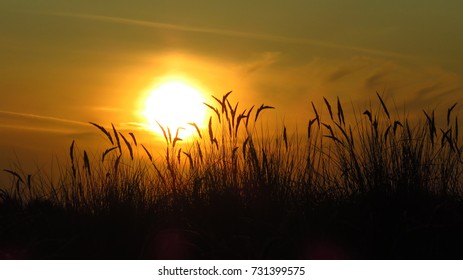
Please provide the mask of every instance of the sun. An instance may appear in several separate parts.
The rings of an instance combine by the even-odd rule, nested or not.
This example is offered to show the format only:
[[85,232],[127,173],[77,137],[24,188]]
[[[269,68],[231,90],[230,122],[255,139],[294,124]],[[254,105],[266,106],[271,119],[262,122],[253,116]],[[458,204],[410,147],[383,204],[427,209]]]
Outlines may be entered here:
[[163,136],[163,132],[159,125],[161,125],[167,133],[167,127],[171,132],[173,138],[178,130],[178,137],[184,140],[189,137],[197,133],[195,128],[192,123],[196,124],[198,127],[202,127],[206,115],[203,95],[201,91],[186,81],[180,80],[170,80],[161,83],[149,90],[147,98],[144,103],[145,107],[143,113],[149,125],[149,129]]

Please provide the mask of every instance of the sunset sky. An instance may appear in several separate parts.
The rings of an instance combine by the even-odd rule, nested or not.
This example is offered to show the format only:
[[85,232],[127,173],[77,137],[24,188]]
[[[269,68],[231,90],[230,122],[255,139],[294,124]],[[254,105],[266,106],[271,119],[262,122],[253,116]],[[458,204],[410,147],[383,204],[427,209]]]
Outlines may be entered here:
[[460,102],[455,111],[461,113],[463,92],[463,2],[455,0],[439,1],[347,1],[335,0],[313,1],[224,1],[160,1],[152,0],[124,1],[0,0],[0,168],[6,168],[17,157],[22,162],[24,157],[38,165],[67,149],[73,139],[84,140],[98,133],[89,121],[108,126],[113,123],[119,127],[135,131],[146,121],[141,113],[147,90],[166,77],[178,76],[188,80],[207,96],[219,96],[233,89],[233,100],[248,104],[269,104],[277,109],[267,116],[269,120],[303,127],[312,114],[310,100],[320,104],[323,95],[333,101],[338,95],[346,106],[363,106],[376,98],[375,91],[379,92],[389,104],[412,111],[439,109],[444,110],[455,102]]

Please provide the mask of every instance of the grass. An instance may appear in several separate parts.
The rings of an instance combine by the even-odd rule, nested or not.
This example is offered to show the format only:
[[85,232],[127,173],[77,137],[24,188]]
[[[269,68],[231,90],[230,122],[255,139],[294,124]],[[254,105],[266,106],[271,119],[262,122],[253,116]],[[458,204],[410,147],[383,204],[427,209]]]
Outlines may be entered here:
[[59,165],[59,181],[47,180],[45,176],[27,174],[18,170],[4,170],[11,175],[12,184],[0,189],[0,258],[60,258],[191,259],[198,258],[247,259],[311,258],[320,259],[398,259],[439,259],[460,258],[463,247],[462,160],[463,145],[458,132],[458,119],[453,112],[456,104],[447,110],[445,126],[437,128],[435,113],[423,111],[423,119],[414,123],[398,116],[392,116],[382,97],[378,94],[377,109],[369,108],[349,121],[339,98],[333,103],[323,97],[323,108],[318,108],[312,103],[312,117],[308,119],[305,135],[289,132],[285,126],[273,133],[263,129],[260,120],[272,106],[264,105],[242,109],[238,103],[230,103],[231,91],[207,105],[211,114],[207,128],[203,130],[194,123],[187,124],[196,129],[197,134],[189,143],[179,138],[179,128],[175,132],[159,123],[165,142],[165,150],[162,156],[148,149],[146,143],[140,143],[134,134],[120,131],[113,125],[109,128],[90,122],[103,135],[108,145],[100,154],[80,149],[74,140],[70,146],[68,160]]

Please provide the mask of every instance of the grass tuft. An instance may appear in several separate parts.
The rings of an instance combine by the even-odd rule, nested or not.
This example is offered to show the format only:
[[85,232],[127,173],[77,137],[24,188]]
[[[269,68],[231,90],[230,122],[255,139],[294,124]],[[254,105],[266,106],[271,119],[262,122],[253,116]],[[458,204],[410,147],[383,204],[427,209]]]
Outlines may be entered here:
[[[79,150],[75,140],[69,147],[69,159],[59,165],[60,179],[53,180],[39,174],[32,175],[16,170],[4,169],[12,178],[12,185],[0,188],[0,216],[13,230],[0,231],[0,246],[15,238],[15,232],[23,232],[34,228],[35,239],[26,237],[22,240],[32,257],[80,257],[162,258],[167,256],[162,243],[180,240],[182,250],[175,252],[174,258],[316,258],[321,235],[335,249],[337,258],[405,258],[419,256],[434,258],[458,256],[463,246],[460,238],[463,228],[459,213],[463,210],[463,145],[458,133],[458,116],[451,116],[457,102],[446,111],[444,127],[438,127],[435,113],[424,111],[424,118],[416,122],[392,116],[383,98],[377,93],[379,110],[368,108],[359,116],[349,117],[338,98],[334,108],[324,96],[322,101],[328,110],[328,117],[311,102],[312,114],[307,119],[307,136],[289,131],[285,125],[274,133],[255,128],[264,116],[263,111],[275,107],[263,104],[258,107],[241,108],[231,101],[232,96],[229,92],[221,97],[214,97],[217,107],[204,103],[211,110],[207,128],[201,129],[196,123],[187,123],[197,130],[191,141],[179,139],[179,128],[174,132],[158,123],[165,140],[165,154],[149,150],[147,143],[138,143],[133,132],[118,131],[113,123],[109,128],[90,122],[111,142],[95,159],[90,152]],[[48,226],[15,222],[10,218],[38,214],[46,216],[59,238],[50,243]],[[26,240],[42,240],[47,246],[35,247]],[[126,251],[116,252],[111,249],[115,244]],[[426,243],[426,236],[431,236],[434,243]],[[164,239],[167,232],[176,238]]]

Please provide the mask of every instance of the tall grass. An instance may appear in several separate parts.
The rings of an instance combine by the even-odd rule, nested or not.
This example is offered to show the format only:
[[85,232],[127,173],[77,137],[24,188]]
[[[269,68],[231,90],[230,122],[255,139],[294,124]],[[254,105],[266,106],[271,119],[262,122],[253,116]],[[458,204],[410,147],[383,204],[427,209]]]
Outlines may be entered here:
[[[336,102],[323,98],[323,108],[317,108],[312,102],[305,134],[289,132],[285,126],[275,132],[262,129],[261,118],[274,107],[263,104],[242,109],[239,103],[232,103],[230,92],[220,98],[214,97],[214,104],[204,104],[210,112],[208,126],[204,129],[194,123],[186,124],[195,128],[197,134],[186,142],[179,137],[179,131],[160,125],[165,142],[163,155],[147,148],[149,144],[138,142],[135,134],[120,131],[113,125],[106,127],[90,122],[106,138],[107,148],[100,152],[81,150],[75,140],[70,146],[68,160],[59,166],[60,178],[56,181],[14,170],[4,170],[11,175],[12,184],[1,189],[0,196],[2,207],[22,208],[44,201],[58,208],[90,216],[114,215],[148,219],[177,215],[209,220],[216,216],[222,219],[248,216],[255,212],[260,217],[281,217],[289,213],[299,213],[307,219],[307,215],[313,215],[313,209],[323,209],[324,205],[355,204],[365,200],[369,204],[395,197],[405,203],[429,197],[462,201],[462,142],[458,133],[458,118],[453,112],[456,104],[447,110],[445,126],[438,128],[434,112],[423,111],[423,120],[412,123],[406,118],[392,115],[386,103],[379,94],[376,109],[370,107],[350,119],[345,116],[346,111],[338,97]],[[206,232],[205,226],[192,225],[193,221],[187,221],[188,226]],[[307,222],[301,222],[304,228]]]
[[163,157],[155,157],[156,152],[148,150],[145,144],[139,143],[133,133],[124,134],[113,125],[109,129],[91,122],[107,139],[108,147],[98,155],[78,148],[77,142],[73,141],[69,150],[69,161],[60,167],[61,175],[57,184],[33,179],[31,175],[21,175],[19,171],[6,170],[14,179],[10,189],[2,189],[2,199],[24,201],[35,198],[48,199],[62,206],[92,212],[110,208],[112,203],[130,203],[138,207],[147,207],[163,201],[168,204],[180,198],[190,201],[208,199],[219,193],[227,193],[250,203],[261,195],[293,204],[315,202],[325,197],[344,199],[354,195],[375,193],[422,192],[460,197],[463,171],[461,139],[458,134],[458,117],[451,114],[456,104],[447,110],[446,127],[436,128],[435,112],[423,112],[423,121],[412,124],[406,119],[392,116],[382,97],[377,93],[379,109],[369,108],[347,123],[339,97],[334,106],[323,97],[327,113],[324,117],[312,102],[313,117],[308,120],[307,135],[290,134],[285,127],[275,133],[259,129],[259,120],[266,111],[275,107],[264,105],[241,109],[238,103],[230,103],[230,91],[221,98],[214,97],[216,104],[204,104],[210,109],[211,115],[206,129],[200,129],[196,123],[190,123],[196,130],[197,134],[187,142],[179,138],[179,128],[175,132],[159,124],[165,140],[165,152]]

